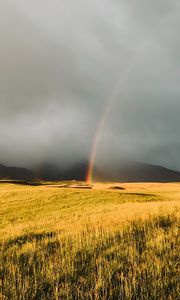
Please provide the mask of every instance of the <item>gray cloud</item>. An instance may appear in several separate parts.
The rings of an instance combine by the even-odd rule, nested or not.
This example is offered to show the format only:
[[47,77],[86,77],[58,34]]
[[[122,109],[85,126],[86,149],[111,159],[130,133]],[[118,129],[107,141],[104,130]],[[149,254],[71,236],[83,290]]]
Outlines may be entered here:
[[179,1],[175,0],[144,1],[140,0],[129,1],[87,0],[45,0],[0,0],[0,136],[1,140],[0,149],[0,162],[9,164],[29,166],[44,161],[54,161],[65,164],[87,159],[97,127],[107,102],[120,79],[119,90],[103,131],[98,151],[97,160],[118,159],[126,153],[131,158],[147,162],[162,164],[169,167],[180,169],[179,156],[180,152],[179,129],[180,101],[180,87],[179,83],[180,73],[179,11],[180,11]]

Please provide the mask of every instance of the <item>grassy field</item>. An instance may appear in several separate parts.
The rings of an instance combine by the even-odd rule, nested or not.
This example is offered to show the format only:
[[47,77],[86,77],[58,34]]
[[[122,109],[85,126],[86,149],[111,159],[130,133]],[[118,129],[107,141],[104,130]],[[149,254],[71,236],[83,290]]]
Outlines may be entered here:
[[[132,184],[94,184],[93,189],[65,188],[61,187],[61,183],[38,186],[29,186],[0,183],[0,300],[43,299],[105,299],[179,299],[180,291],[179,281],[180,275],[180,265],[179,254],[180,250],[179,235],[180,184],[171,183],[167,184],[146,183]],[[118,189],[119,185],[123,190]]]

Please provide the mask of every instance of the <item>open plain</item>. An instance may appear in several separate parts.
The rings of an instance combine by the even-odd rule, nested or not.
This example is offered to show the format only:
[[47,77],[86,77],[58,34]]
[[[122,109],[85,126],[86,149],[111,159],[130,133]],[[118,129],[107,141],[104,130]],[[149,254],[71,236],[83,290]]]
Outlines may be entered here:
[[179,299],[179,252],[180,248],[179,237],[180,183],[174,183],[95,183],[90,186],[80,182],[43,182],[38,186],[33,186],[8,183],[0,183],[0,299],[85,299]]

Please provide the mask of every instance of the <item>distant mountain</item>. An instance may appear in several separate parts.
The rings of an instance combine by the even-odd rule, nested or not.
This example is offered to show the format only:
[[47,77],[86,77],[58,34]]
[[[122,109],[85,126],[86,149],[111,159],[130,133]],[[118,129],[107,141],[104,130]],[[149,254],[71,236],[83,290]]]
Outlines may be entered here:
[[[180,182],[180,172],[174,171],[160,166],[135,162],[127,162],[115,166],[111,166],[107,169],[97,169],[96,167],[93,173],[93,177],[95,181],[109,181],[132,182]],[[82,162],[71,167],[65,170],[60,169],[56,166],[44,165],[40,167],[41,172],[36,176],[41,179],[48,180],[86,180],[86,176],[88,168],[88,162]]]
[[136,162],[132,162],[130,163],[123,163],[122,165],[111,167],[107,170],[102,171],[95,170],[94,175],[95,180],[100,181],[110,181],[131,182],[180,182],[180,172],[172,170],[169,169],[161,166],[142,163]]
[[33,171],[27,170],[29,169],[14,167],[7,167],[1,164],[0,165],[0,179],[4,179],[19,180],[33,180],[35,177],[35,173],[34,175]]
[[[174,171],[160,166],[154,165],[135,162],[127,163],[111,166],[109,168],[99,169],[95,168],[93,175],[93,179],[96,181],[100,181],[139,182],[180,182],[180,172]],[[23,168],[11,167],[7,167],[3,165],[0,165],[0,179],[23,180],[34,180],[32,179],[51,180],[53,181],[58,180],[86,180],[86,176],[88,168],[88,162],[83,162],[75,165],[65,170],[60,168],[56,165],[47,164],[43,164],[37,168],[33,171]]]

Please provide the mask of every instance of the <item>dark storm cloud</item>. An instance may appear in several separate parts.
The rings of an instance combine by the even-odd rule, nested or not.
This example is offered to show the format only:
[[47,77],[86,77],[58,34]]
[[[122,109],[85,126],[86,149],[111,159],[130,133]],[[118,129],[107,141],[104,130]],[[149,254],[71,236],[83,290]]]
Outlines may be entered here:
[[[179,16],[180,10],[179,1],[169,0],[149,1],[136,0],[132,1],[84,0],[26,0],[0,0],[0,136],[1,140],[0,153],[0,161],[8,164],[27,165],[35,164],[44,161],[57,161],[61,163],[72,163],[78,160],[86,159],[89,154],[92,141],[105,106],[120,78],[120,87],[104,129],[98,153],[100,158],[104,160],[112,158],[116,159],[125,153],[134,159],[163,164],[169,167],[180,169],[179,155],[180,151],[179,130],[180,98],[180,50],[179,31],[180,21]],[[128,69],[128,77],[124,79]]]

